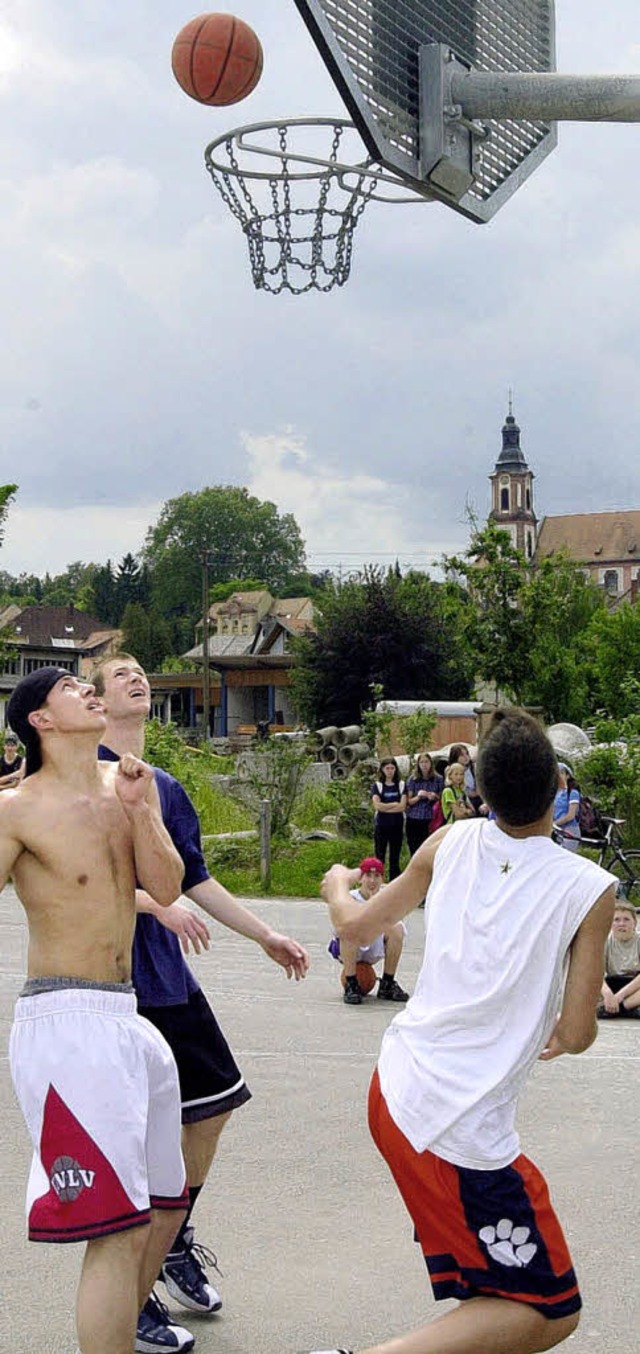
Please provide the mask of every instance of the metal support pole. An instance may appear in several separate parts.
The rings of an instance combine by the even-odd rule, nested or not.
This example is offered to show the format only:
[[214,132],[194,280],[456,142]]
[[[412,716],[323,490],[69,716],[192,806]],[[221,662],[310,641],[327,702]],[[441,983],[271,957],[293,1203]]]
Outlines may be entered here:
[[202,571],[202,608],[203,630],[203,714],[204,736],[206,742],[210,736],[210,680],[209,657],[209,554],[205,548],[201,553]]
[[260,876],[262,885],[265,889],[269,889],[271,884],[271,804],[269,799],[262,799],[260,805]]
[[574,76],[552,73],[492,73],[461,70],[459,65],[451,63],[445,73],[447,113],[453,113],[457,105],[465,118],[484,120],[577,121],[640,122],[640,76]]

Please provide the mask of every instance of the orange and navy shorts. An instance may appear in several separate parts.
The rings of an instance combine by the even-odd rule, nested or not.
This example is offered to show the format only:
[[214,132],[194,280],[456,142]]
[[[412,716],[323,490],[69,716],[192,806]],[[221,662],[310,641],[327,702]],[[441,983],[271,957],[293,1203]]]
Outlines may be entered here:
[[415,1236],[423,1251],[435,1298],[463,1300],[483,1296],[499,1297],[528,1304],[549,1319],[558,1319],[577,1312],[582,1304],[569,1250],[551,1203],[545,1179],[529,1159],[521,1154],[509,1166],[495,1170],[479,1170],[456,1166],[427,1151],[418,1153],[393,1121],[381,1091],[377,1071],[373,1074],[369,1095],[369,1125],[375,1143],[390,1168],[415,1227]]

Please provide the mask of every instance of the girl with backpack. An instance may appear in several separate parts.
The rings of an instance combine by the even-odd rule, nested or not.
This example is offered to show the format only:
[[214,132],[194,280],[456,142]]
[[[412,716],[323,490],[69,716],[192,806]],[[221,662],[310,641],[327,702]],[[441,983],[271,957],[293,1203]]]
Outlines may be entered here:
[[389,879],[392,880],[400,874],[400,855],[403,841],[404,817],[406,802],[405,784],[400,778],[398,765],[394,758],[388,757],[381,762],[379,769],[379,780],[374,783],[371,790],[371,799],[375,811],[374,824],[374,847],[375,855],[384,865],[387,849],[389,852]]
[[559,829],[562,835],[561,846],[575,853],[579,850],[581,836],[579,820],[580,794],[575,781],[568,766],[563,763],[558,763],[558,790],[555,797],[553,822],[555,828]]

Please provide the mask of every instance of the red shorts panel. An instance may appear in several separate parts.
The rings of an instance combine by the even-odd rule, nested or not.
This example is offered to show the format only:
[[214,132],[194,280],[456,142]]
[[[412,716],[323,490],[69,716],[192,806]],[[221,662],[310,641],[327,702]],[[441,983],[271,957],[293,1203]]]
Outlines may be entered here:
[[579,1311],[582,1304],[569,1250],[549,1197],[546,1181],[532,1162],[522,1154],[503,1169],[480,1171],[454,1165],[428,1151],[417,1153],[390,1116],[375,1071],[369,1093],[369,1125],[375,1143],[390,1168],[411,1217],[427,1264],[435,1299],[464,1299],[482,1296],[500,1297],[529,1304],[549,1319],[558,1319]]

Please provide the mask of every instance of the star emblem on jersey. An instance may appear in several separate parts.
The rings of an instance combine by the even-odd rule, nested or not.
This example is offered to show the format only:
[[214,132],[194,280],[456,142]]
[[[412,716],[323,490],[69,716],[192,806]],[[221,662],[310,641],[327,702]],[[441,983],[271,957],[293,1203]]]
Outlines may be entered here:
[[496,1226],[489,1225],[482,1228],[478,1234],[480,1240],[485,1244],[492,1259],[506,1267],[526,1267],[537,1252],[538,1248],[534,1242],[529,1241],[530,1229],[523,1226],[514,1226],[511,1219],[505,1218],[500,1220]]
[[501,866],[501,874],[507,875],[510,871],[512,869],[512,865],[510,861],[506,860]]

